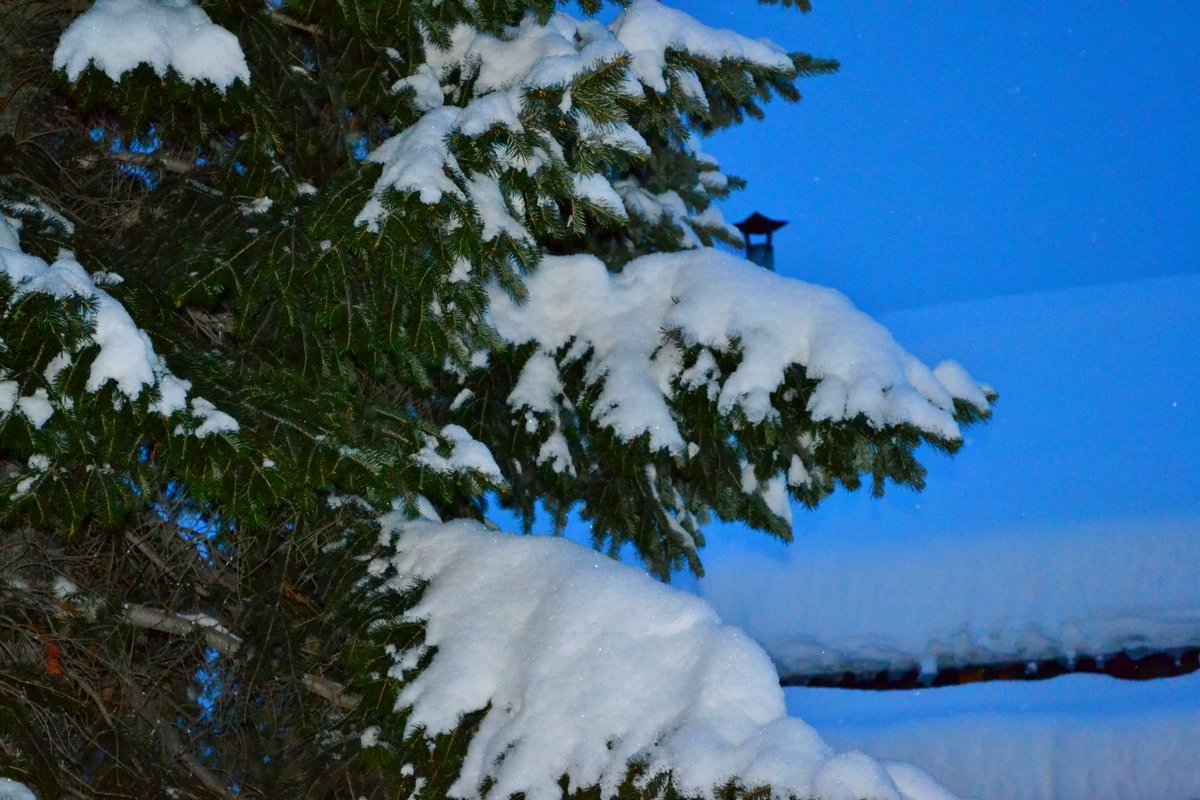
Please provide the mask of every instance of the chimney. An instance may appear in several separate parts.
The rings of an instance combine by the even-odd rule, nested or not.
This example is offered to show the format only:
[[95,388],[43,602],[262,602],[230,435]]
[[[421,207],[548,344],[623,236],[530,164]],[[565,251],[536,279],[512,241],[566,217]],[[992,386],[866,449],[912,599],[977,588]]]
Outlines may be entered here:
[[[746,249],[746,258],[752,262],[771,271],[775,270],[772,234],[779,229],[788,224],[787,221],[771,219],[755,211],[743,221],[734,225],[743,233]],[[765,236],[765,241],[752,242],[752,236]]]

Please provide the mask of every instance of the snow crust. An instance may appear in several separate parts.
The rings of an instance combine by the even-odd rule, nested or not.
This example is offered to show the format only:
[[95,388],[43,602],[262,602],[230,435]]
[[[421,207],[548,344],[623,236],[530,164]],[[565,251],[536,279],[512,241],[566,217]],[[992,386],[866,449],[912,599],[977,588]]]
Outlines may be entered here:
[[[781,386],[787,366],[798,365],[819,382],[807,406],[815,420],[840,420],[862,415],[875,427],[908,424],[949,441],[961,438],[953,413],[954,398],[987,408],[982,391],[959,367],[942,373],[953,378],[946,387],[935,373],[896,344],[890,334],[836,291],[785,278],[713,249],[693,252],[644,256],[629,263],[620,275],[611,275],[600,261],[590,256],[546,257],[527,281],[529,300],[521,305],[496,288],[491,293],[491,317],[498,332],[511,344],[538,343],[542,355],[529,360],[509,401],[514,408],[552,409],[559,387],[547,362],[569,345],[568,361],[591,348],[587,381],[604,384],[597,404],[599,420],[627,441],[647,433],[652,446],[682,453],[686,447],[668,405],[679,384],[708,383],[723,413],[738,410],[755,423],[776,413],[770,396]],[[685,371],[678,350],[665,338],[664,331],[677,331],[685,342],[720,352],[740,351],[740,364],[731,374],[721,377],[714,364],[700,376]]]
[[[531,800],[559,798],[558,778],[566,774],[572,789],[599,783],[606,798],[613,795],[631,759],[643,759],[652,775],[670,769],[679,791],[713,798],[713,789],[736,774],[749,785],[771,784],[776,797],[819,797],[825,800],[936,800],[949,796],[927,777],[912,781],[915,768],[896,768],[857,753],[836,755],[804,721],[787,716],[776,673],[764,652],[697,598],[658,583],[641,572],[563,540],[492,533],[476,522],[407,521],[398,513],[384,518],[383,544],[395,553],[370,564],[371,573],[386,578],[385,588],[405,589],[417,582],[429,582],[421,600],[408,617],[426,622],[426,647],[438,648],[431,664],[405,685],[396,704],[412,709],[410,725],[432,733],[453,730],[462,714],[490,707],[470,745],[462,771],[449,795],[474,799],[485,776],[493,778],[491,797],[523,792]],[[392,675],[407,675],[420,653],[396,650]]]
[[886,758],[916,761],[934,773],[951,790],[964,796],[1010,800],[1127,800],[1134,798],[1193,800],[1200,792],[1200,673],[1144,682],[1122,681],[1107,676],[1074,674],[1038,682],[998,682],[901,692],[875,692],[834,689],[785,688],[788,710],[808,720],[837,748],[862,748]]
[[53,57],[53,68],[64,70],[70,80],[75,81],[89,64],[93,64],[115,82],[141,64],[149,64],[163,78],[173,69],[186,83],[209,81],[223,92],[237,80],[249,84],[250,72],[238,40],[232,33],[213,23],[206,13],[188,0],[97,0],[91,8],[71,23],[61,38]]

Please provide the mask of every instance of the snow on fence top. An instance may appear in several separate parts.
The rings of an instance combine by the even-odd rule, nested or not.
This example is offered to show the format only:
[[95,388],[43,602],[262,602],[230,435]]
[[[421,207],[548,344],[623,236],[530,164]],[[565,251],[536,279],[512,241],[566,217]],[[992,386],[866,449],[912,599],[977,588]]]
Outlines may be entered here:
[[[983,411],[988,407],[985,390],[952,361],[931,370],[899,346],[887,331],[834,290],[778,276],[720,251],[706,249],[636,258],[618,275],[610,274],[600,260],[590,256],[545,257],[536,272],[526,278],[529,302],[519,304],[498,288],[491,293],[492,322],[503,337],[515,345],[534,341],[550,358],[570,344],[565,360],[593,351],[586,380],[604,384],[597,405],[597,418],[625,440],[649,433],[651,446],[679,453],[686,447],[667,403],[678,385],[707,385],[723,413],[738,409],[752,422],[761,422],[776,413],[770,397],[781,387],[787,367],[798,364],[818,383],[807,404],[813,419],[839,421],[862,415],[875,427],[908,424],[948,441],[962,436],[953,415],[955,399],[965,401]],[[530,359],[509,403],[535,409],[553,408],[559,385],[543,359]],[[664,334],[676,331],[686,343],[722,353],[741,348],[738,367],[723,377],[710,356],[706,373],[685,369],[680,353]]]
[[64,70],[70,80],[74,80],[92,63],[114,81],[144,62],[163,78],[172,69],[186,82],[210,81],[222,92],[237,80],[250,83],[249,69],[238,40],[232,33],[213,23],[206,13],[188,0],[97,0],[91,8],[71,23],[61,38],[53,57],[54,68]]
[[[395,512],[383,519],[382,543],[395,554],[370,563],[370,572],[385,579],[384,589],[404,590],[421,581],[429,584],[408,618],[426,623],[426,648],[438,648],[430,664],[406,684],[397,700],[398,708],[411,708],[410,726],[432,734],[453,730],[462,715],[488,707],[449,796],[475,799],[485,778],[494,779],[488,796],[505,797],[521,791],[530,800],[554,800],[562,795],[557,780],[565,774],[572,789],[599,784],[606,798],[614,795],[632,759],[645,762],[648,777],[669,771],[680,794],[713,797],[715,789],[736,775],[748,786],[771,786],[776,797],[818,797],[824,800],[943,800],[953,797],[921,770],[904,764],[878,762],[860,753],[835,754],[804,721],[787,716],[778,677],[765,653],[737,628],[723,624],[706,602],[657,582],[643,573],[564,540],[493,533],[473,521],[410,521]],[[394,672],[404,674],[417,662],[421,653],[396,650]]]

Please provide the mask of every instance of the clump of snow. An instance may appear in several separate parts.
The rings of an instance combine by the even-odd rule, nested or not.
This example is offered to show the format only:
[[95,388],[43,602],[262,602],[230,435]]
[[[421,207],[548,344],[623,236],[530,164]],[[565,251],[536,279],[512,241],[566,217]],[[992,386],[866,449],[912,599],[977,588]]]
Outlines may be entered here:
[[438,441],[436,437],[429,436],[424,446],[417,454],[415,460],[420,464],[436,472],[447,473],[473,471],[497,481],[503,480],[500,470],[487,446],[475,439],[461,426],[451,424],[443,427],[440,437],[451,445],[450,456],[441,456],[437,451]]
[[602,206],[622,218],[627,217],[621,198],[617,193],[610,182],[603,176],[598,174],[574,175],[573,178],[575,195],[594,204]]
[[0,800],[37,800],[36,795],[24,784],[9,778],[0,777]]
[[233,417],[219,410],[209,401],[201,397],[194,397],[191,401],[191,413],[200,422],[193,434],[202,439],[216,433],[231,433],[239,430],[239,425]]
[[458,121],[462,110],[455,107],[445,107],[432,110],[411,126],[399,134],[386,140],[368,156],[368,161],[383,164],[383,173],[377,182],[373,196],[356,219],[356,224],[364,224],[371,230],[376,229],[385,212],[379,197],[388,189],[417,192],[422,202],[429,204],[437,203],[444,194],[461,195],[460,191],[447,172],[447,168],[457,175],[460,171],[446,140]]
[[394,93],[399,93],[406,90],[412,90],[414,103],[419,111],[428,111],[443,105],[444,95],[437,74],[429,65],[425,64],[420,67],[417,72],[412,75],[395,82],[391,88]]
[[35,428],[41,428],[53,415],[54,409],[46,390],[39,387],[30,395],[20,397],[16,402],[16,406]]
[[[564,111],[571,105],[570,85],[589,69],[625,56],[625,50],[608,29],[593,20],[578,20],[558,13],[541,25],[532,14],[497,37],[464,24],[455,28],[445,49],[426,41],[426,63],[413,74],[394,83],[393,92],[411,91],[418,110],[426,112],[417,122],[385,141],[367,159],[384,167],[371,198],[355,221],[375,231],[385,212],[380,198],[386,191],[415,192],[423,203],[434,204],[446,196],[462,197],[460,182],[469,186],[470,199],[484,219],[487,240],[504,231],[519,239],[530,239],[522,226],[506,211],[495,174],[464,175],[447,141],[453,132],[476,138],[499,124],[516,134],[526,132],[521,115],[527,91],[553,86],[564,87]],[[598,126],[584,115],[576,115],[581,134],[637,156],[645,153],[645,142],[626,122]],[[549,138],[523,159],[498,153],[505,166],[532,171],[551,161],[562,162],[561,145]],[[464,107],[443,106],[442,77],[457,73],[473,75],[473,97]],[[609,193],[595,196],[619,214],[620,206]],[[632,79],[624,91],[639,96],[641,89]],[[582,188],[603,192],[603,188],[593,179]]]
[[[635,0],[614,22],[611,27],[617,38],[629,51],[633,60],[633,72],[642,83],[660,93],[668,91],[664,76],[666,68],[666,50],[671,49],[715,61],[726,59],[740,60],[788,72],[792,71],[793,65],[785,50],[769,42],[750,39],[732,31],[712,28],[704,25],[685,13],[662,5],[655,0]],[[702,90],[697,99],[704,98]]]
[[[401,688],[397,708],[411,708],[410,725],[431,734],[453,730],[462,714],[489,707],[471,743],[451,797],[475,798],[484,779],[492,778],[491,797],[523,792],[530,800],[559,798],[558,777],[566,775],[572,789],[599,784],[605,797],[612,797],[633,758],[645,761],[650,776],[670,770],[679,793],[711,797],[718,786],[735,775],[751,786],[771,785],[776,796],[820,797],[826,800],[900,799],[927,800],[944,797],[913,782],[891,778],[892,768],[861,755],[837,756],[805,722],[787,716],[777,676],[766,654],[737,629],[723,624],[707,603],[657,582],[639,571],[563,540],[494,534],[476,522],[413,522],[396,513],[383,518],[382,543],[394,553],[371,563],[371,572],[384,579],[384,589],[406,589],[418,582],[428,583],[420,601],[407,615],[426,624],[425,647],[438,648],[430,664]],[[394,670],[402,672],[417,662],[413,651],[393,650]]]
[[[241,213],[248,216],[252,215],[265,214],[273,207],[274,201],[268,197],[259,197],[247,204],[240,207]],[[316,193],[314,188],[313,193]]]
[[600,261],[590,256],[546,257],[527,281],[528,303],[517,303],[497,288],[491,292],[491,317],[498,332],[511,344],[537,343],[543,355],[531,358],[509,400],[513,408],[552,409],[559,388],[546,364],[562,347],[571,346],[567,359],[591,349],[586,380],[603,385],[596,405],[598,420],[626,440],[648,433],[653,447],[681,453],[686,447],[668,405],[676,384],[685,380],[682,362],[665,338],[665,331],[677,331],[687,343],[725,353],[740,348],[739,366],[726,377],[707,371],[723,414],[738,409],[754,423],[775,414],[771,399],[790,365],[800,365],[818,384],[807,406],[814,419],[839,421],[862,415],[873,427],[908,424],[949,441],[961,438],[952,412],[955,397],[987,409],[980,387],[956,371],[952,388],[942,385],[935,373],[896,344],[890,334],[836,291],[785,278],[713,249],[694,252],[645,256],[631,261],[619,275],[611,275]]
[[20,220],[10,218],[6,216],[0,215],[0,249],[7,249],[16,251],[20,251],[19,232],[22,226]]
[[206,13],[188,0],[97,0],[93,6],[70,25],[61,37],[53,57],[54,68],[64,70],[71,81],[75,80],[89,64],[93,64],[115,82],[142,63],[152,67],[157,74],[165,77],[170,69],[189,83],[209,81],[223,92],[237,80],[249,83],[250,75],[246,60],[237,39],[232,33],[213,23]]
[[543,25],[531,14],[500,37],[481,32],[468,25],[460,25],[452,33],[450,46],[444,50],[427,45],[427,63],[436,74],[444,74],[455,67],[477,70],[476,92],[480,94],[496,91],[566,85],[599,62],[613,60],[624,55],[624,49],[608,30],[594,21],[574,19],[564,14],[555,14]]

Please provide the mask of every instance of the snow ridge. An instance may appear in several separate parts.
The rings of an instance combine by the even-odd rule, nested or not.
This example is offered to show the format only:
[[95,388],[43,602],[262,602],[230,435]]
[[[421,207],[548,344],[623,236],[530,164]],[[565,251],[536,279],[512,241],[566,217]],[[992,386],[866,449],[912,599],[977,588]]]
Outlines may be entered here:
[[[645,762],[650,776],[670,770],[679,792],[713,798],[715,789],[736,775],[748,786],[772,785],[775,797],[819,797],[825,800],[941,800],[952,796],[915,767],[877,762],[860,753],[835,754],[805,722],[787,716],[778,678],[767,655],[738,629],[723,624],[711,607],[697,598],[654,581],[645,574],[564,540],[493,533],[473,521],[410,521],[397,512],[384,517],[381,543],[394,554],[371,562],[370,573],[385,579],[383,590],[406,590],[419,581],[428,583],[421,600],[407,615],[426,624],[425,646],[438,648],[430,664],[403,687],[396,707],[411,708],[410,726],[432,734],[453,730],[462,715],[491,705],[469,746],[465,762],[449,796],[475,799],[485,778],[494,779],[489,796],[504,797],[522,791],[529,800],[552,800],[562,795],[557,780],[566,774],[572,790],[598,784],[607,798],[613,796],[633,759]],[[396,650],[392,674],[405,675],[421,654]]]

